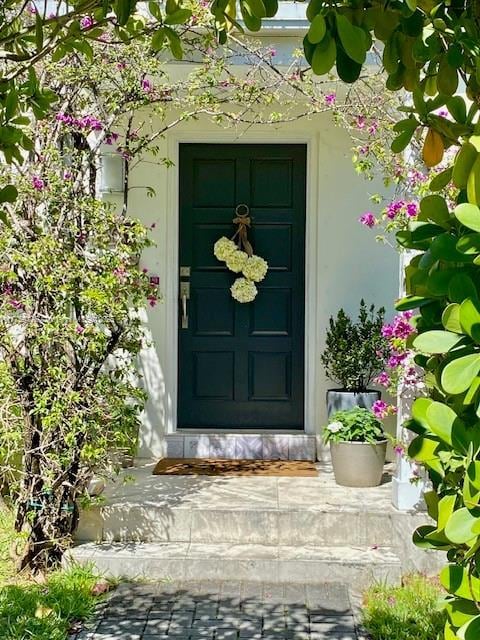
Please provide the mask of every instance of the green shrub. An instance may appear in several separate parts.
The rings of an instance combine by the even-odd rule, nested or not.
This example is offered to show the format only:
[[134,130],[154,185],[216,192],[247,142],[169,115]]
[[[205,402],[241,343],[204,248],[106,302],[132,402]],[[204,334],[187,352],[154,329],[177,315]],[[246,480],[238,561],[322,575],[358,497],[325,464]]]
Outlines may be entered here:
[[381,332],[384,320],[384,307],[376,310],[374,304],[367,308],[365,302],[361,299],[358,319],[355,323],[341,308],[336,318],[330,317],[326,338],[326,346],[321,358],[327,377],[338,384],[345,390],[358,392],[367,390],[369,385],[373,379],[384,367],[387,349],[387,343]]
[[436,640],[443,637],[443,631],[446,615],[439,605],[442,593],[440,586],[435,582],[420,575],[412,575],[405,578],[402,587],[393,587],[382,585],[376,585],[367,590],[364,596],[364,607],[362,613],[362,621],[372,640]]
[[331,418],[323,432],[324,442],[365,442],[373,444],[386,438],[381,424],[371,411],[364,408],[357,407],[352,409],[337,411]]

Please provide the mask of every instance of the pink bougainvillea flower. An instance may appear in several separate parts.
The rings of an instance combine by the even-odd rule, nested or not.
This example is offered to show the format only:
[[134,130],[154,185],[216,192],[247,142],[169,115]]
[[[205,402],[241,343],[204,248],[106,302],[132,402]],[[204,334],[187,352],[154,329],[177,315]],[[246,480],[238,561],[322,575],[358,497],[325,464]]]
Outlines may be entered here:
[[122,70],[126,69],[127,65],[125,61],[121,61],[116,64],[118,70]]
[[79,334],[83,334],[85,330],[86,329],[82,326],[81,325],[77,325],[75,329],[76,333]]
[[403,446],[404,445],[398,444],[397,443],[393,449],[396,455],[402,456],[404,454],[405,450]]
[[389,386],[391,382],[391,379],[389,375],[384,371],[385,372],[381,372],[375,379],[375,382],[385,387]]
[[378,123],[375,121],[373,121],[368,128],[368,133],[371,135],[376,135],[377,132],[379,127]]
[[336,102],[336,93],[334,92],[331,93],[326,95],[325,98],[325,103],[329,106],[333,106]]
[[27,6],[27,11],[30,15],[34,15],[37,14],[37,8],[33,2],[30,2]]
[[71,180],[73,176],[71,172],[69,170],[65,170],[63,175],[63,179],[69,181],[67,180]]
[[141,86],[142,90],[146,93],[148,93],[152,92],[153,88],[153,86],[150,80],[146,78],[143,78],[141,82]]
[[361,217],[360,215],[359,222],[363,225],[372,228],[376,223],[377,222],[375,217],[373,213],[371,212],[365,212]]
[[19,310],[24,308],[24,307],[23,303],[13,298],[9,298],[8,302],[14,309]]
[[82,29],[89,29],[94,25],[94,21],[92,17],[87,15],[83,17],[80,21],[80,25]]
[[372,407],[372,411],[377,419],[383,419],[390,415],[394,415],[397,411],[397,410],[393,405],[389,405],[385,402],[381,400],[376,400]]
[[357,128],[359,129],[363,129],[365,128],[366,122],[365,116],[361,115],[360,115],[356,117],[355,122]]
[[32,179],[32,185],[34,189],[38,191],[42,191],[45,187],[45,183],[43,179],[37,176],[33,176]]
[[406,210],[407,216],[411,217],[415,217],[418,213],[418,207],[416,203],[412,202],[406,205]]
[[155,307],[157,303],[157,298],[155,295],[151,294],[148,297],[147,295],[147,299],[151,308]]

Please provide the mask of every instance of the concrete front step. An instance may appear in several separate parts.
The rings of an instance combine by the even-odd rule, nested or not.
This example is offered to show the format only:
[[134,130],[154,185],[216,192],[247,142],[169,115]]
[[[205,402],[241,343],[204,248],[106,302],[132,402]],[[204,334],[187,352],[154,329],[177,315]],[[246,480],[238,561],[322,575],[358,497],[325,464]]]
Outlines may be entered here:
[[375,581],[397,583],[401,576],[401,560],[387,547],[372,548],[364,547],[312,546],[273,546],[254,544],[153,543],[86,543],[73,548],[68,552],[66,562],[91,563],[103,574],[118,578],[158,580],[238,580],[277,583],[310,583],[341,582],[350,585],[356,589],[361,589]]
[[394,538],[395,519],[402,518],[402,514],[395,514],[392,508],[382,511],[367,509],[361,511],[338,506],[310,509],[283,507],[265,509],[251,508],[165,507],[133,505],[128,503],[112,505],[84,512],[76,535],[77,541],[161,542],[197,543],[212,544],[223,543],[240,544],[246,542],[268,546],[288,545],[389,546]]

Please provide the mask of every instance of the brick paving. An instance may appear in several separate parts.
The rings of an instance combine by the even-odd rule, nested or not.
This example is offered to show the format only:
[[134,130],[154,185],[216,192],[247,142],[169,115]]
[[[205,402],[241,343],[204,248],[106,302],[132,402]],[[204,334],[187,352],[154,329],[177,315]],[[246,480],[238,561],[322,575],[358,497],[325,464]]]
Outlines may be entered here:
[[71,637],[72,640],[279,640],[357,640],[361,635],[357,634],[347,586],[331,583],[321,585],[245,583],[184,582],[152,584],[123,583],[113,592],[112,596],[99,607],[98,614],[88,628]]

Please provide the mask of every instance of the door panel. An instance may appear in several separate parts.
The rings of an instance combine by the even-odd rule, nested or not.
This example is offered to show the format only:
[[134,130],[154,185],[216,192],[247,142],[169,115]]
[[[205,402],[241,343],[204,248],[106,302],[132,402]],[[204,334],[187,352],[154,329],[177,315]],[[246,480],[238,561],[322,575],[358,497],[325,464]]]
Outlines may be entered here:
[[[187,303],[188,327],[183,327],[179,319],[179,378],[178,427],[249,428],[303,428],[304,386],[304,280],[306,149],[304,145],[216,145],[185,144],[180,147],[180,266],[190,267],[190,276],[181,276],[181,281],[190,283],[190,298]],[[252,221],[248,234],[255,252],[269,262],[269,271],[264,281],[257,284],[258,294],[254,302],[242,305],[232,299],[229,290],[236,276],[213,256],[213,245],[222,234],[230,238],[237,228],[232,223],[238,204],[248,204]]]

